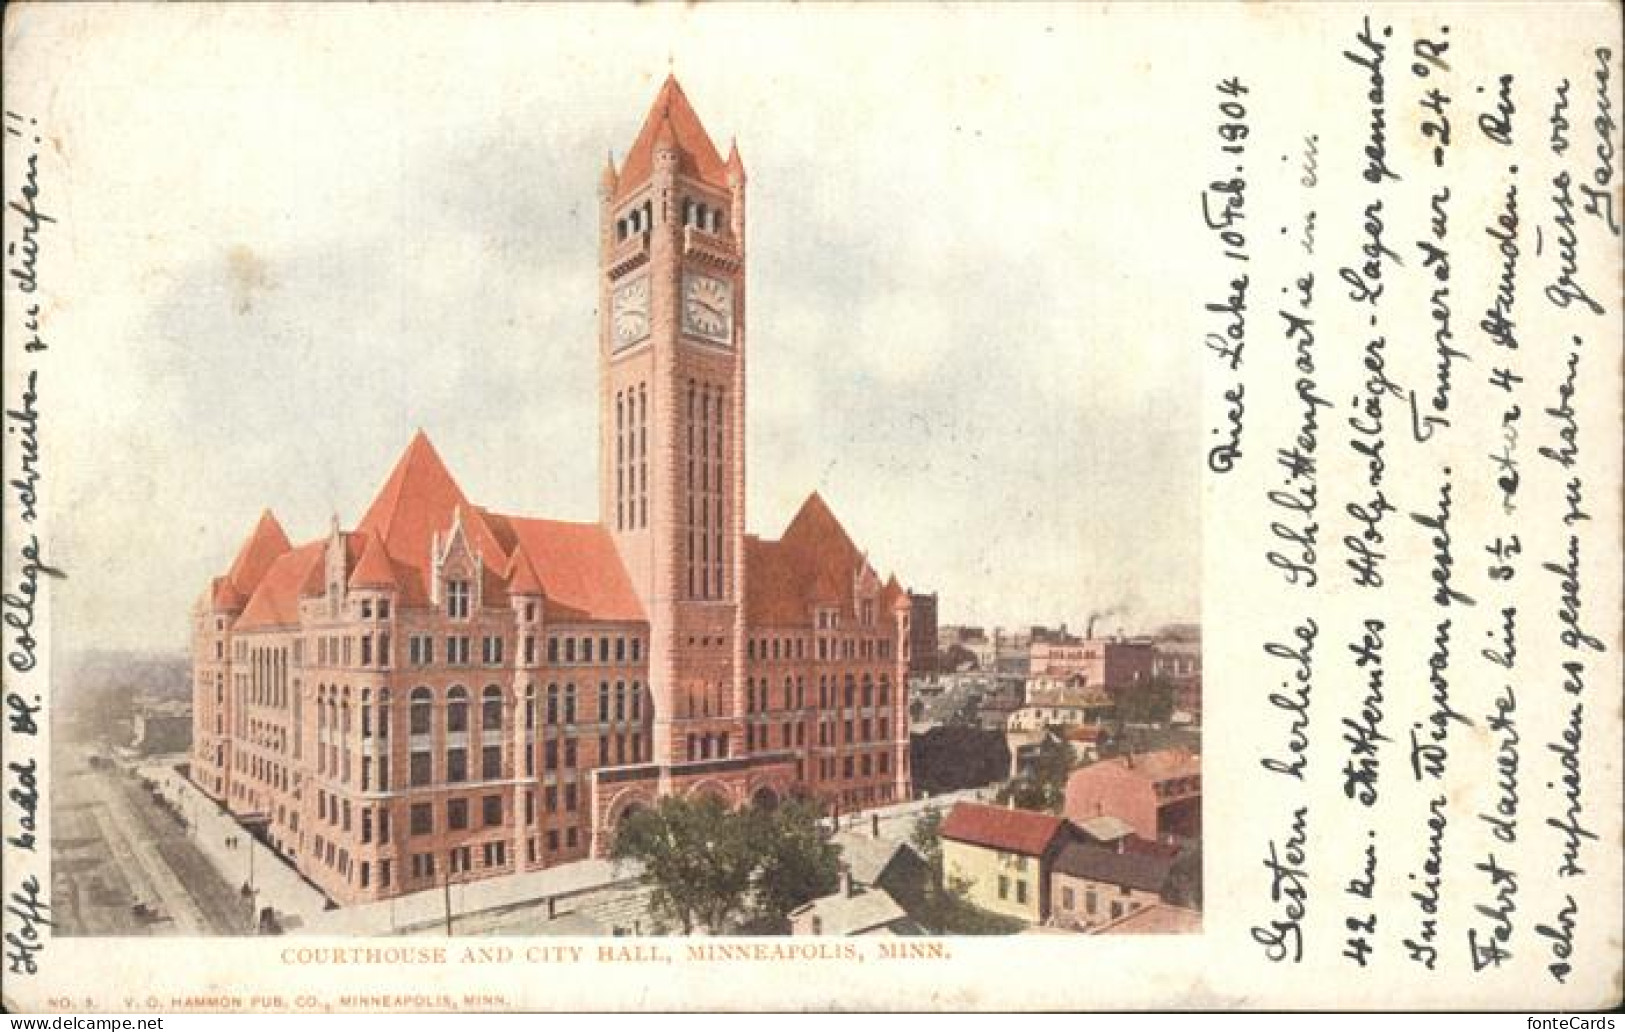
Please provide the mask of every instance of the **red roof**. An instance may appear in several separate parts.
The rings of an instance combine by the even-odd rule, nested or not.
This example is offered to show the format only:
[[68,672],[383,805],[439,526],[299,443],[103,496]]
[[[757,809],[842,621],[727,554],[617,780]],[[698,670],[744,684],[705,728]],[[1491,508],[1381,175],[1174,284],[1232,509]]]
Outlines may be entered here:
[[853,613],[856,576],[868,564],[817,491],[810,495],[777,542],[746,538],[747,571],[745,601],[750,622],[768,626],[799,625],[809,622],[814,605],[836,606],[844,615]]
[[[398,590],[402,605],[427,605],[435,537],[443,537],[458,523],[483,566],[482,593],[486,605],[503,605],[511,593],[543,595],[549,616],[566,619],[642,621],[645,616],[609,532],[597,525],[499,515],[471,505],[422,431],[417,432],[354,532],[339,534],[348,584],[353,588],[388,588]],[[213,579],[210,596],[217,603],[246,604],[238,627],[247,630],[296,624],[300,597],[320,595],[324,589],[327,538],[290,550],[273,517],[267,512],[233,565],[233,575]],[[254,582],[243,591],[232,578]]]
[[327,540],[323,539],[302,545],[281,555],[273,562],[250,599],[237,623],[238,631],[293,625],[299,622],[298,604],[301,595],[311,583],[320,588]]
[[348,584],[352,588],[398,588],[395,572],[382,543],[376,534],[368,532],[363,535],[365,542],[361,557],[350,576]]
[[447,532],[460,508],[467,540],[486,566],[499,570],[505,568],[507,555],[487,526],[481,512],[472,507],[421,429],[412,440],[357,528],[358,533],[377,535],[395,566],[395,573],[405,603],[421,605],[428,602],[429,569],[434,535]]
[[964,802],[958,802],[941,826],[940,837],[971,844],[1029,856],[1041,856],[1049,849],[1066,826],[1067,821],[1057,816],[1025,810]]
[[656,144],[664,139],[674,143],[679,153],[678,169],[680,173],[716,186],[725,186],[727,181],[726,166],[674,76],[669,75],[656,98],[636,139],[621,168],[614,200],[618,201],[627,197],[650,178]]
[[609,532],[597,523],[581,523],[491,514],[492,523],[504,523],[516,538],[519,552],[528,560],[528,565],[538,580],[546,600],[545,613],[554,618],[635,621],[646,618]]
[[251,596],[274,561],[292,548],[281,526],[269,509],[265,509],[239,551],[222,584],[217,584],[215,595],[216,604],[228,603],[221,608],[233,608]]
[[541,595],[543,591],[540,580],[524,550],[521,546],[514,551],[507,573],[510,593],[516,595]]
[[1201,754],[1175,748],[1117,757],[1080,768],[1072,774],[1069,780],[1093,781],[1098,780],[1158,782],[1201,774]]

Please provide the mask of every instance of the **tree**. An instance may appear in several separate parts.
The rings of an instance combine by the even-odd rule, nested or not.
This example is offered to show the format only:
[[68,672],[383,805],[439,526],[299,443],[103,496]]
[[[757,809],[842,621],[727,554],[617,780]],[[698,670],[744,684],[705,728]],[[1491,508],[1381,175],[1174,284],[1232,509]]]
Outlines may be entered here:
[[1142,686],[1126,688],[1119,692],[1116,701],[1117,718],[1119,725],[1164,725],[1171,719],[1174,699],[1173,685],[1159,677]]
[[1003,732],[965,725],[945,725],[933,728],[911,738],[911,764],[916,788],[929,795],[982,786],[1004,779],[1009,769],[1010,755]]
[[820,811],[816,803],[793,799],[771,810],[753,808],[738,816],[749,825],[746,835],[756,854],[755,902],[759,917],[768,923],[779,924],[786,921],[790,911],[808,901],[834,892],[839,885],[839,850],[825,838],[819,823]]
[[735,812],[713,796],[694,799],[667,796],[654,808],[629,816],[617,833],[611,853],[615,858],[640,860],[652,889],[651,904],[656,913],[691,934],[698,926],[717,933],[728,930],[753,904],[757,918],[767,926],[781,927],[790,911],[808,900],[834,892],[839,880],[838,850],[822,836],[817,804],[795,798],[772,810],[753,807]]
[[1072,768],[1071,747],[1055,733],[1049,733],[1038,745],[1031,772],[1007,782],[1000,790],[996,798],[1001,803],[1009,803],[1019,808],[1047,812],[1059,812],[1064,802],[1066,783]]
[[698,926],[719,932],[742,911],[758,857],[751,844],[749,823],[732,815],[722,801],[710,796],[695,800],[670,795],[650,809],[642,810],[628,817],[617,832],[611,853],[614,858],[641,860],[652,888],[651,905],[656,914],[675,922],[688,935]]

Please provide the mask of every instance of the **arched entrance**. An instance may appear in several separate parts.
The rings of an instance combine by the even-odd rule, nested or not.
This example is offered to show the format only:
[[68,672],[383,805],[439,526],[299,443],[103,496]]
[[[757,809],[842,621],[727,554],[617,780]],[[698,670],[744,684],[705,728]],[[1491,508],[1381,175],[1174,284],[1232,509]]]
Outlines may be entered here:
[[773,788],[765,785],[757,788],[752,794],[750,800],[753,808],[766,812],[772,812],[779,806],[780,798],[778,794]]

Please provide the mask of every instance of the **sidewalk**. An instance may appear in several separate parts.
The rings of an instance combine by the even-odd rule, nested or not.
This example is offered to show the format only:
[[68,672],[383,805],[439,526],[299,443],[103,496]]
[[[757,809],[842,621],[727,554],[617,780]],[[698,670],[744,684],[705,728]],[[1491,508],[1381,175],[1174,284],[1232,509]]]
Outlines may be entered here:
[[[456,935],[458,918],[481,916],[486,919],[510,909],[533,908],[543,911],[550,900],[561,918],[573,912],[576,898],[605,889],[636,884],[643,866],[635,861],[581,860],[541,870],[451,884],[449,891],[452,931]],[[375,903],[350,906],[321,914],[298,930],[302,934],[337,935],[371,935],[445,932],[448,891],[443,886]]]
[[868,836],[874,824],[874,818],[879,818],[879,837],[891,841],[907,841],[919,816],[932,809],[937,809],[945,817],[957,801],[986,802],[993,797],[995,785],[943,793],[937,796],[888,805],[841,815],[837,832],[860,832]]
[[[228,883],[236,888],[250,881],[250,864],[257,909],[272,908],[285,931],[297,931],[324,913],[327,898],[303,879],[285,860],[259,842],[226,812],[167,764],[150,764],[135,768],[138,775],[153,781],[160,794],[171,802],[189,823],[192,840]],[[235,835],[238,846],[228,849],[226,840]]]
[[[168,765],[156,764],[136,768],[139,775],[152,780],[161,794],[170,800],[191,824],[194,842],[231,885],[239,886],[248,881],[249,851],[253,849],[253,884],[258,893],[257,906],[272,907],[287,934],[378,935],[444,931],[447,900],[444,886],[377,902],[327,910],[326,897],[303,879],[291,865],[256,840],[229,815]],[[491,914],[518,907],[543,906],[551,898],[561,916],[570,909],[566,901],[591,892],[636,883],[643,870],[639,863],[584,860],[541,870],[453,884],[449,893],[454,933],[457,918]],[[229,850],[224,843],[228,836],[235,836],[239,846]]]

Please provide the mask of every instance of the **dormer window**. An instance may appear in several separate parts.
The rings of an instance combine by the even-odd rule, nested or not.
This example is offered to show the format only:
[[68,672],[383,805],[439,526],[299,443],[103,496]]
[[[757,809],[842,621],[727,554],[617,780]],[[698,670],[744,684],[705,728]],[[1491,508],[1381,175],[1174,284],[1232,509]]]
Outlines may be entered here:
[[453,580],[447,582],[447,592],[446,599],[448,616],[455,618],[465,618],[469,616],[471,595],[469,582],[464,580]]

